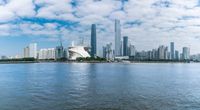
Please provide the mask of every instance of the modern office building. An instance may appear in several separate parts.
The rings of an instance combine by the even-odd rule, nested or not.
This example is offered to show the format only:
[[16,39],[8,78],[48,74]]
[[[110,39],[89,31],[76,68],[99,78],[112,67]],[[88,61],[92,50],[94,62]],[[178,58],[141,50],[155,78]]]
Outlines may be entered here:
[[121,52],[122,54],[121,49],[121,31],[120,20],[115,20],[115,57],[120,56],[121,56]]
[[171,54],[172,53],[168,52],[168,60],[171,60]]
[[183,60],[189,60],[190,58],[190,49],[187,47],[183,47],[183,49],[182,56]]
[[6,56],[1,56],[1,60],[5,60],[9,58]]
[[57,46],[56,45],[55,52],[55,59],[59,60],[65,58],[64,53],[65,55],[64,51],[63,42],[62,43],[62,38],[63,37],[59,36],[59,44],[61,45]]
[[160,47],[159,45],[158,52],[159,58],[160,60],[164,60],[165,58],[165,46],[161,45]]
[[55,59],[55,48],[50,48],[46,49],[40,49],[38,53],[39,53],[38,58],[39,59]]
[[94,24],[92,24],[91,29],[91,50],[90,54],[91,52],[91,57],[95,57],[97,52],[96,51],[96,46],[97,48],[96,43],[96,25]]
[[200,54],[195,54],[197,55],[192,55],[191,58],[192,60],[196,62],[196,61],[199,62],[200,62]]
[[128,38],[129,37],[125,36],[123,38],[123,56],[128,56]]
[[112,48],[112,43],[108,43],[108,44],[105,45],[107,46],[103,46],[103,58],[106,58],[108,60],[113,60],[114,58],[114,53],[113,55],[114,52]]
[[123,56],[123,40],[121,40],[120,46],[121,44],[120,49],[120,56]]
[[179,60],[179,51],[177,49],[175,52],[175,59],[178,60]]
[[109,60],[113,60],[114,58],[112,46],[112,43],[108,43],[106,46],[106,59]]
[[62,58],[68,58],[68,48],[65,48],[64,51],[64,57]]
[[170,50],[171,56],[171,60],[174,60],[175,56],[174,54],[175,54],[174,50],[175,52],[174,46],[174,42],[171,42],[170,45]]
[[183,60],[183,53],[180,53],[180,60]]
[[129,56],[135,56],[136,54],[136,49],[134,45],[129,45],[129,52],[128,50]]
[[103,58],[106,58],[106,46],[103,46]]
[[152,52],[151,51],[147,51],[147,55],[149,61],[150,60],[152,59]]
[[61,46],[57,46],[55,50],[55,57],[56,59],[60,59],[64,58],[64,49],[62,45]]
[[153,60],[157,60],[158,58],[158,50],[156,49],[152,49],[152,58]]
[[168,54],[168,47],[165,47],[164,52],[164,59],[167,60],[169,59]]

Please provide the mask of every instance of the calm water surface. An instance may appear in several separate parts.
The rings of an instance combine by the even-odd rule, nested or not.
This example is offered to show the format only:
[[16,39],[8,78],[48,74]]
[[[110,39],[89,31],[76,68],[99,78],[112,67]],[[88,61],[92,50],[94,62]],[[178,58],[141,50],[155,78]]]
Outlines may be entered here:
[[141,110],[200,110],[200,64],[83,64],[47,63],[41,64],[0,64],[0,110],[75,110]]

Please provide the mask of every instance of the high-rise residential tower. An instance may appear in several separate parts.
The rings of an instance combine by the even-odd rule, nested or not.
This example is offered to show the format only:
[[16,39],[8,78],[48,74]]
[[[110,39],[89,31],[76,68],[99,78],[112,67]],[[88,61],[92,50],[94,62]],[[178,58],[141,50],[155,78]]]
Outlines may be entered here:
[[115,20],[115,56],[121,56],[121,31],[120,20]]
[[37,56],[37,43],[32,43],[30,44],[29,45],[29,57],[35,58],[36,60]]
[[123,38],[123,56],[128,56],[128,38],[129,37],[125,36]]
[[29,58],[29,46],[28,46],[24,48],[24,58]]
[[135,56],[136,54],[136,49],[134,45],[130,45],[129,48],[129,56]]
[[38,59],[55,59],[55,48],[50,48],[46,49],[40,49],[38,53]]
[[91,29],[91,57],[95,57],[96,55],[96,25],[94,24],[92,24]]
[[174,60],[175,56],[174,54],[175,54],[174,46],[174,42],[171,42],[170,45],[170,50],[171,56],[171,60]]

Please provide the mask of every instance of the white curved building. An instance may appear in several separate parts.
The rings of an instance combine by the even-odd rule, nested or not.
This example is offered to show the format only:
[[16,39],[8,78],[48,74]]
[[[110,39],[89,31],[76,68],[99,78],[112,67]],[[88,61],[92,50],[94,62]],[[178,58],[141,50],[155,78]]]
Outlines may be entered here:
[[80,46],[72,46],[68,48],[69,56],[69,60],[76,60],[78,58],[83,58],[90,57],[90,56],[88,52],[89,47],[88,49],[88,47]]

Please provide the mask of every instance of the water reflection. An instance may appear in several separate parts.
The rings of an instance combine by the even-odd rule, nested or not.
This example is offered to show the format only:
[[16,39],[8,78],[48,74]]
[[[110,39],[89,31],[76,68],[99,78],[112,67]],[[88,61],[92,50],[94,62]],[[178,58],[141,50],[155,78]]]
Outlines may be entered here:
[[136,109],[141,110],[148,109],[152,110],[159,109],[165,110],[172,109],[198,109],[200,104],[200,90],[199,86],[200,82],[200,75],[199,64],[99,64],[75,63],[71,64],[61,63],[47,63],[42,64],[24,64],[4,65],[0,65],[1,70],[0,71],[0,87],[2,91],[0,91],[0,110],[26,109],[27,110],[50,110],[48,109],[58,110],[81,109],[81,110],[96,109],[106,109],[129,110]]

